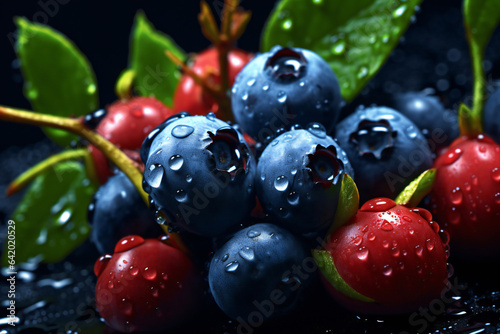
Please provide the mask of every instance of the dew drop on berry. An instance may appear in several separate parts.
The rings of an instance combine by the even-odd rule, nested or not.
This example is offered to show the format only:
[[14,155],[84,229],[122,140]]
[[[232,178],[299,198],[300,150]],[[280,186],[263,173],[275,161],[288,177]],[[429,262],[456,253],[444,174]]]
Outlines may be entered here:
[[493,180],[497,182],[500,182],[500,168],[494,168],[492,171],[491,175]]
[[184,163],[184,160],[182,156],[177,154],[172,156],[171,156],[168,163],[170,169],[176,171],[180,169]]
[[428,210],[421,208],[414,208],[416,209],[412,209],[411,211],[418,214],[419,215],[427,221],[429,222],[432,221],[432,215]]
[[274,182],[274,187],[279,191],[284,191],[288,188],[289,182],[286,176],[282,175],[282,176],[277,177]]
[[367,238],[369,241],[374,241],[376,239],[376,235],[374,233],[370,233]]
[[154,268],[150,267],[145,267],[143,271],[142,270],[142,275],[145,279],[149,280],[153,280],[156,279],[157,275],[157,271]]
[[377,198],[379,199],[374,199],[367,202],[360,208],[360,211],[371,212],[381,212],[386,211],[390,209],[395,206],[396,206],[396,204],[393,200],[386,198]]
[[235,272],[238,268],[239,267],[239,263],[237,261],[233,261],[229,263],[225,266],[225,271],[228,272]]
[[144,243],[144,239],[142,237],[135,235],[131,235],[133,236],[127,236],[121,239],[116,245],[114,251],[115,253],[127,251]]
[[102,256],[96,261],[96,262],[94,266],[94,274],[97,276],[99,276],[104,270],[106,266],[109,262],[111,260],[112,256],[111,254],[106,254]]
[[416,245],[418,246],[415,246],[415,251],[418,256],[422,256],[423,254],[423,249],[420,245]]
[[227,253],[221,258],[221,262],[224,262],[229,258],[229,254]]
[[360,236],[356,236],[353,241],[356,246],[360,246],[362,244],[363,238]]
[[186,175],[186,182],[190,183],[190,181],[191,183],[193,179],[191,175],[187,174],[189,175]]
[[461,220],[461,216],[459,212],[457,211],[455,207],[453,207],[449,213],[448,215],[448,219],[449,223],[454,225],[459,224]]
[[137,275],[139,272],[139,268],[136,266],[131,266],[130,265],[129,270],[130,275],[134,276],[138,276]]
[[433,250],[435,245],[434,246],[434,241],[430,239],[427,239],[426,242],[426,247],[428,251],[432,251]]
[[[162,165],[160,164],[151,164],[145,173],[145,178],[144,178],[147,184],[146,188],[150,187],[157,188],[159,187],[162,182],[164,173],[164,169]],[[143,189],[144,187],[144,182],[143,184]]]
[[384,220],[381,225],[381,229],[385,231],[392,231],[393,229],[393,225],[389,222],[386,220]]
[[463,194],[460,188],[458,187],[457,187],[451,191],[450,201],[455,205],[459,205],[462,203],[463,199]]
[[240,257],[248,261],[253,261],[255,257],[255,254],[253,250],[249,247],[243,247],[239,252]]
[[247,232],[247,236],[250,238],[256,238],[260,236],[261,234],[260,232],[252,230],[250,230]]
[[188,195],[186,191],[182,189],[178,189],[176,192],[175,197],[176,200],[181,203],[184,203],[188,201]]
[[319,138],[326,138],[326,136],[327,136],[325,127],[322,124],[314,122],[307,126],[307,131]]
[[460,158],[462,154],[462,150],[458,148],[454,149],[454,150],[446,152],[443,158],[443,162],[445,165],[449,165],[455,162]]
[[187,137],[194,132],[194,128],[192,126],[184,125],[178,125],[174,127],[171,132],[172,136],[173,136],[179,139],[185,138]]
[[369,252],[369,251],[366,247],[362,247],[358,249],[357,255],[358,259],[364,261],[368,258]]
[[287,197],[287,200],[289,204],[294,206],[299,204],[299,195],[298,193],[294,191],[295,192],[290,192]]
[[279,91],[277,97],[279,103],[282,103],[286,102],[287,98],[287,94],[283,91]]
[[151,289],[151,293],[153,297],[157,298],[159,296],[159,292],[158,289],[157,289],[153,287]]
[[265,83],[262,87],[262,90],[266,92],[269,91],[270,86],[269,83]]
[[392,267],[389,265],[385,265],[383,268],[383,274],[386,276],[390,276],[392,273]]

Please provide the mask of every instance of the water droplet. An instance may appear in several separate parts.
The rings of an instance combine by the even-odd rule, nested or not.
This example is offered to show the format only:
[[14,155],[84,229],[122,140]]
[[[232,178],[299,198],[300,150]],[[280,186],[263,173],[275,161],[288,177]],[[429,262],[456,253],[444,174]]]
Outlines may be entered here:
[[265,83],[262,87],[262,90],[267,92],[267,90],[268,92],[270,87],[269,83]]
[[57,221],[57,224],[60,226],[67,224],[70,219],[72,216],[72,211],[68,209],[68,210],[63,211],[61,215],[59,217]]
[[243,247],[239,252],[240,257],[248,261],[250,261],[254,260],[255,256],[254,250],[249,247]]
[[326,136],[327,136],[325,127],[322,124],[318,123],[312,123],[307,126],[307,131],[319,138],[326,138]]
[[372,200],[365,203],[360,209],[360,211],[377,212],[381,212],[386,211],[396,206],[395,202],[389,199],[379,199],[375,201]]
[[396,18],[401,17],[405,12],[407,8],[407,6],[406,5],[402,5],[398,7],[393,13],[393,17]]
[[235,272],[238,268],[239,267],[239,263],[237,261],[233,261],[229,263],[225,266],[225,271],[228,272]]
[[279,191],[285,191],[287,188],[289,184],[288,180],[286,176],[282,175],[282,176],[277,177],[274,182],[274,187]]
[[148,280],[152,280],[156,279],[157,275],[157,273],[155,269],[150,267],[146,267],[142,272],[142,276],[146,279]]
[[176,191],[175,197],[177,201],[183,203],[187,202],[188,198],[188,195],[186,191],[182,189],[180,189]]
[[392,267],[389,265],[385,265],[383,268],[383,274],[386,276],[390,276],[392,273]]
[[109,289],[113,289],[114,288],[114,284],[113,281],[109,281],[107,286]]
[[129,270],[130,275],[134,276],[138,276],[137,275],[139,272],[139,268],[136,266],[131,266],[130,265]]
[[148,173],[146,177],[146,180],[149,186],[156,188],[158,188],[160,185],[163,179],[164,171],[163,166],[160,164],[151,164],[148,169]]
[[295,192],[290,192],[287,197],[287,200],[290,205],[298,205],[299,201],[299,195],[298,193],[294,191]]
[[261,234],[260,232],[252,230],[250,230],[247,232],[247,236],[250,238],[255,238],[260,236]]
[[255,84],[256,80],[257,79],[253,78],[247,81],[247,86],[253,86]]
[[176,155],[171,156],[169,160],[169,168],[175,171],[179,170],[182,166],[184,162],[184,160],[181,155],[176,154]]
[[333,44],[333,45],[331,49],[332,53],[336,55],[340,55],[344,53],[345,51],[345,45],[346,47],[345,41],[341,40],[340,40]]
[[188,136],[194,132],[194,128],[190,126],[186,125],[178,125],[174,127],[171,132],[172,136],[173,136],[180,139],[184,138]]
[[356,246],[360,246],[363,240],[364,239],[360,236],[358,236],[354,238],[353,242]]
[[434,246],[434,241],[430,240],[432,239],[427,239],[426,242],[426,249],[427,247],[428,251],[432,251],[433,250],[435,245]]
[[499,182],[500,182],[500,168],[494,168],[492,171],[492,177],[494,181]]
[[287,100],[287,96],[285,92],[283,91],[279,91],[277,96],[278,98],[278,102],[283,103]]
[[389,34],[383,34],[382,37],[382,39],[381,39],[383,43],[387,43],[389,40]]
[[459,159],[462,154],[462,150],[458,148],[456,148],[456,149],[450,152],[445,153],[445,155],[443,158],[443,163],[447,165],[449,165],[455,162]]
[[227,253],[225,254],[224,255],[221,259],[221,262],[225,262],[229,257],[229,254]]
[[210,112],[206,115],[206,118],[211,121],[215,121],[217,118],[215,114],[216,113]]
[[159,292],[158,289],[156,289],[152,287],[151,292],[151,293],[153,297],[157,297],[159,296]]
[[426,220],[428,222],[432,221],[432,215],[428,210],[421,208],[415,208],[411,210],[412,212],[416,213]]
[[455,225],[460,223],[461,219],[461,215],[460,214],[456,209],[457,208],[453,207],[449,214],[448,219],[450,223]]
[[104,270],[107,264],[108,264],[112,257],[112,255],[108,254],[106,254],[102,256],[96,262],[94,266],[94,274],[97,276],[99,276]]
[[249,96],[248,92],[245,92],[241,97],[241,98],[243,101],[247,101]]
[[370,233],[367,238],[368,238],[369,241],[374,241],[376,239],[376,235],[374,233]]
[[357,74],[357,77],[360,79],[366,77],[368,74],[368,68],[364,66],[362,66],[359,70]]
[[89,94],[93,94],[95,93],[97,88],[95,84],[92,83],[88,85],[87,88],[87,93]]
[[155,217],[156,223],[162,225],[166,224],[167,220],[167,218],[165,214],[162,210],[159,210],[155,212]]
[[144,243],[144,239],[142,237],[135,235],[131,235],[133,236],[128,236],[121,239],[116,245],[114,251],[115,253],[127,251]]
[[393,229],[393,225],[389,222],[386,220],[384,220],[381,225],[381,229],[385,231],[392,231]]
[[186,175],[186,180],[188,183],[192,182],[192,178],[193,179],[191,175],[187,174],[189,175]]
[[363,261],[367,259],[369,254],[369,250],[366,247],[362,247],[358,249],[357,255],[358,259]]
[[452,190],[450,198],[451,202],[456,205],[460,205],[462,203],[463,199],[463,194],[460,188],[458,187],[456,187],[456,188]]
[[290,30],[292,26],[292,21],[291,19],[287,19],[283,21],[282,28],[285,30]]
[[416,246],[415,247],[415,251],[417,255],[418,256],[422,256],[423,252],[423,248],[419,245],[418,245]]
[[144,116],[144,113],[143,108],[139,107],[134,107],[130,112],[132,115],[133,116],[137,118],[140,118]]

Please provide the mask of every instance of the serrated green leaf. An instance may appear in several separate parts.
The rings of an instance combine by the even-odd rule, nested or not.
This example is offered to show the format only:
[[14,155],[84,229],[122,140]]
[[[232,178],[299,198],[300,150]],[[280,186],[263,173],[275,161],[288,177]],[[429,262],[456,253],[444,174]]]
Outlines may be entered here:
[[496,0],[464,0],[464,18],[468,39],[473,39],[483,51],[485,49],[490,39],[492,34],[500,22],[500,1]]
[[166,56],[165,51],[168,50],[181,60],[185,60],[186,56],[183,50],[175,44],[173,40],[168,36],[156,30],[141,11],[136,16],[131,38],[130,63],[130,67],[135,73],[135,78],[134,87],[138,95],[145,96],[154,96],[168,106],[172,106],[173,95],[181,74],[176,65]]
[[427,194],[429,194],[432,189],[435,179],[436,169],[433,168],[425,171],[422,173],[414,180],[396,197],[395,202],[400,205],[404,205],[410,207],[416,207]]
[[354,216],[359,208],[359,192],[356,185],[354,181],[348,174],[344,174],[341,186],[337,208],[334,220],[329,230],[327,235],[329,235],[349,221],[350,218]]
[[406,30],[410,23],[416,7],[422,0],[358,0],[354,1],[336,0],[281,0],[270,16],[264,29],[261,41],[261,51],[267,51],[275,45],[299,47],[309,49],[317,53],[327,61],[338,76],[341,87],[342,96],[348,101],[353,100],[366,84],[379,70],[398,43],[400,38]]
[[[76,46],[66,37],[59,32],[47,26],[30,22],[24,18],[17,18],[18,36],[16,51],[21,63],[21,68],[25,82],[24,87],[26,96],[29,100],[34,110],[38,112],[60,116],[81,116],[96,110],[98,105],[97,83],[92,69],[88,61]],[[64,146],[69,145],[73,140],[78,139],[76,135],[55,128],[43,128],[44,132],[55,142]]]
[[[35,179],[14,212],[11,219],[15,221],[16,235],[16,263],[25,262],[35,257],[40,257],[45,262],[53,262],[60,261],[79,245],[86,240],[90,232],[87,217],[88,206],[94,193],[97,189],[97,185],[88,180],[83,165],[76,162],[63,162]],[[7,252],[5,252],[1,263],[5,266],[7,262]]]
[[312,255],[318,266],[322,274],[329,283],[337,290],[347,296],[356,300],[370,303],[375,301],[374,300],[361,294],[348,285],[340,275],[337,270],[334,263],[333,259],[331,255],[328,251],[324,250],[312,250]]

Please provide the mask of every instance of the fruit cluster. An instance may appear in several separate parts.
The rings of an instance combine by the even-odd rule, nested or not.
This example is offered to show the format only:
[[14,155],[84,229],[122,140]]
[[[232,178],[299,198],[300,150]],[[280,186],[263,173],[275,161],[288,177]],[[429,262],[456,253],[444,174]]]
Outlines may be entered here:
[[[203,21],[208,9],[202,4],[201,22],[214,45],[196,55],[186,64],[169,51],[167,56],[180,66],[183,74],[176,87],[171,109],[155,97],[131,96],[127,73],[121,78],[120,101],[79,119],[74,127],[88,136],[92,169],[100,185],[88,209],[88,219],[92,227],[91,239],[102,256],[95,263],[97,311],[111,328],[124,332],[179,329],[194,311],[213,302],[230,318],[245,324],[285,315],[293,310],[315,284],[322,284],[337,303],[355,312],[371,314],[395,314],[415,311],[446,291],[451,274],[450,245],[457,256],[497,256],[500,252],[500,151],[498,122],[483,123],[481,113],[463,106],[458,114],[445,109],[438,99],[425,91],[395,95],[393,106],[359,106],[354,112],[340,117],[344,102],[339,78],[329,63],[312,49],[278,45],[255,55],[231,46],[248,17],[233,8],[233,35],[213,34],[212,20]],[[493,118],[500,94],[494,93],[484,107],[484,116]],[[2,108],[0,116],[11,119],[26,117]],[[209,298],[202,292],[206,283]],[[121,172],[109,162],[116,162]]]

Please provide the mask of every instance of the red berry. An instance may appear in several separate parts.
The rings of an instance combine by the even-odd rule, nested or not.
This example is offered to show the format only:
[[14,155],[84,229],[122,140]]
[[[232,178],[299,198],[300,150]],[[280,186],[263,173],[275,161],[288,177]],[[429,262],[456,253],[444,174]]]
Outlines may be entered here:
[[434,165],[437,169],[432,194],[432,210],[437,219],[443,223],[443,227],[449,232],[454,251],[473,257],[482,256],[494,256],[500,254],[500,146],[487,136],[479,135],[473,138],[463,137],[456,139],[445,152],[437,158]]
[[364,296],[365,300],[353,298],[353,295],[348,296],[339,284],[332,285],[324,279],[329,290],[340,303],[354,311],[366,313],[402,313],[412,311],[441,295],[448,281],[446,232],[439,233],[439,227],[427,210],[421,209],[412,209],[396,204],[388,198],[377,198],[366,202],[351,219],[347,224],[337,230],[328,238],[325,250],[330,253],[335,267],[341,279],[358,294]]
[[116,330],[126,332],[170,329],[179,325],[197,306],[198,300],[199,280],[192,263],[188,257],[179,250],[163,242],[161,238],[157,239],[144,239],[139,236],[129,236],[120,240],[116,245],[114,255],[104,255],[96,263],[94,269],[95,273],[98,277],[96,288],[96,305],[99,312],[109,326]]
[[[175,112],[186,111],[193,115],[205,115],[210,112],[214,113],[220,118],[218,112],[218,104],[213,98],[203,91],[202,87],[196,84],[190,76],[184,75],[181,79],[176,89],[174,97],[173,108]],[[191,67],[196,74],[207,80],[210,84],[214,85],[220,84],[220,78],[218,54],[217,50],[212,47],[203,51],[196,56]],[[253,55],[242,50],[238,49],[233,49],[228,53],[229,70],[228,68],[229,85],[232,86],[236,76],[247,63],[249,62]]]
[[[95,131],[114,144],[121,149],[127,151],[138,151],[147,135],[158,125],[173,114],[163,103],[151,97],[134,97],[127,101],[118,101],[108,106],[106,115],[97,127]],[[105,183],[108,177],[112,175],[106,157],[96,148],[90,145],[89,150],[93,157],[96,167],[99,180],[101,183]]]

